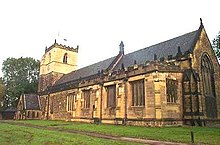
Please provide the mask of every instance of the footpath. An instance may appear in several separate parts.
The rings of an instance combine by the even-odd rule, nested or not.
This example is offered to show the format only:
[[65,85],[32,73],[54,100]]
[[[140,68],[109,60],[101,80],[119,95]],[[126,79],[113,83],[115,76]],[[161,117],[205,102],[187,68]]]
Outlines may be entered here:
[[15,125],[28,127],[40,129],[47,130],[49,130],[61,132],[71,133],[85,135],[93,137],[108,139],[113,140],[124,141],[138,143],[154,145],[189,145],[185,143],[170,142],[164,141],[160,141],[144,139],[128,137],[116,136],[109,135],[98,133],[85,131],[73,130],[68,130],[57,127],[42,126],[38,125],[28,124],[20,122],[2,121],[0,121],[2,123],[6,123],[11,125]]

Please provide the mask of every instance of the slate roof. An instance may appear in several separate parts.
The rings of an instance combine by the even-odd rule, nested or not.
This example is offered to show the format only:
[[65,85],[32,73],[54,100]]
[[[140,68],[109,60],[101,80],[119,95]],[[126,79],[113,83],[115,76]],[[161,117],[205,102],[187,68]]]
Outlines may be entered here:
[[[142,64],[143,64],[147,61],[153,61],[154,59],[154,54],[156,54],[158,59],[162,58],[163,56],[166,60],[169,55],[171,55],[174,57],[176,56],[178,51],[179,46],[182,53],[183,54],[189,52],[193,49],[196,41],[197,41],[201,31],[201,28],[203,28],[202,24],[199,29],[195,31],[188,33],[172,39],[145,48],[125,55],[124,54],[121,60],[120,60],[113,70],[117,70],[121,68],[122,64],[124,64],[124,67],[133,66],[135,61],[137,65]],[[109,67],[116,57],[112,57],[103,61],[93,64],[83,68],[77,70],[65,75],[58,80],[55,84],[55,86],[57,85],[64,84],[64,83],[76,80],[90,76],[98,73],[98,71],[105,70]]]
[[16,112],[17,110],[17,109],[13,107],[10,107],[6,109],[2,112]]
[[25,109],[28,110],[40,110],[40,104],[38,95],[34,94],[24,94],[24,103],[27,103],[23,105],[25,105]]
[[65,75],[58,80],[55,85],[61,84],[65,83],[69,81],[75,80],[97,74],[99,71],[106,70],[112,62],[113,60],[114,62],[115,57],[111,57],[113,58],[110,58],[88,66],[77,70]]
[[127,54],[123,56],[123,57],[114,69],[115,70],[120,69],[123,62],[124,66],[125,67],[126,67],[134,65],[134,61],[136,61],[136,64],[143,64],[147,61],[153,61],[154,59],[154,53],[155,55],[156,53],[158,61],[161,57],[164,57],[166,60],[170,54],[171,55],[174,57],[175,57],[178,51],[178,48],[179,46],[182,53],[183,54],[188,51],[194,47],[194,42],[197,36],[197,34],[198,30],[197,30],[172,39],[168,40],[152,46]]

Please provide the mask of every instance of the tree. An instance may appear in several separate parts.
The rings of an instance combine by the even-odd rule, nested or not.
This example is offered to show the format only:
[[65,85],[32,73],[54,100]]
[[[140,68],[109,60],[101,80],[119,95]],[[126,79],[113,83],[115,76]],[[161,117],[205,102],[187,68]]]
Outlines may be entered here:
[[3,85],[3,81],[1,77],[0,80],[0,112],[2,110],[3,106],[3,104],[5,93],[6,88],[4,84]]
[[216,37],[217,38],[213,38],[215,39],[212,41],[212,46],[215,53],[218,59],[220,60],[220,30],[218,34]]
[[17,104],[18,99],[21,94],[24,93],[36,93],[37,91],[38,80],[39,72],[39,66],[40,62],[39,61],[29,57],[25,58],[21,58],[23,57],[17,59],[15,58],[7,58],[3,63],[2,71],[3,73],[3,80],[6,87],[6,90],[4,102],[4,107],[8,107],[11,106],[15,107]]

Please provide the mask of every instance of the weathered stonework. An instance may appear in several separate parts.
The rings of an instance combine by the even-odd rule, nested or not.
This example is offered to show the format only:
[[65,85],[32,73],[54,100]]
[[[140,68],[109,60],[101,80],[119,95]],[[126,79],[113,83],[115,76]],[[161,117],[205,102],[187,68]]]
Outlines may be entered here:
[[[166,58],[157,60],[157,55],[154,56],[154,60],[142,62],[129,63],[130,59],[124,59],[124,44],[120,45],[120,51],[118,55],[109,63],[107,67],[101,62],[96,65],[90,65],[99,68],[91,75],[86,77],[85,72],[78,73],[83,70],[88,72],[87,68],[79,70],[75,70],[77,65],[77,50],[59,45],[54,45],[47,50],[42,60],[39,87],[39,93],[41,97],[42,118],[47,119],[75,121],[107,123],[112,124],[140,125],[147,126],[180,125],[184,123],[203,125],[208,121],[215,121],[220,119],[220,67],[211,47],[208,37],[202,23],[199,30],[185,35],[183,41],[186,41],[185,36],[194,37],[193,41],[189,45],[190,48],[184,48],[187,42],[183,42],[182,48],[175,45],[175,49],[179,48],[176,56],[170,55]],[[215,92],[217,111],[217,117],[208,115],[206,107],[208,105],[210,111],[211,105],[206,102],[207,99],[204,94],[204,90],[201,66],[201,59],[204,54],[208,55],[213,66],[214,70]],[[70,64],[62,63],[64,53],[68,53],[71,57]],[[110,99],[109,98],[114,93],[114,97]],[[96,69],[91,67],[91,72]],[[110,90],[111,86],[116,90]],[[74,75],[81,75],[78,78]],[[57,82],[62,79],[62,83]],[[171,81],[171,85],[169,85],[168,81]],[[89,93],[89,98],[85,92]],[[144,95],[144,98],[139,97]]]

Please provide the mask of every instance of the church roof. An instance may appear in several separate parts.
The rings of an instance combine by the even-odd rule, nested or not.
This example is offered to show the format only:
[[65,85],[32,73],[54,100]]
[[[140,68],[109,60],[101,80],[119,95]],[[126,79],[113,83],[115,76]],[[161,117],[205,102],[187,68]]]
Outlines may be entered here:
[[154,55],[156,55],[158,59],[162,58],[163,57],[168,60],[168,56],[176,57],[176,56],[178,52],[178,47],[179,47],[182,53],[182,54],[190,52],[191,49],[193,49],[195,40],[196,40],[198,30],[191,32],[175,38],[156,44],[151,46],[125,55],[123,57],[114,69],[116,70],[121,68],[122,62],[125,68],[126,67],[133,65],[134,65],[134,61],[137,65],[142,64],[143,64],[147,61],[153,61],[154,59]]
[[63,84],[67,82],[75,81],[81,79],[85,79],[90,76],[94,75],[103,70],[104,71],[108,69],[111,64],[112,66],[112,62],[117,62],[112,71],[120,69],[122,67],[122,63],[126,68],[135,64],[140,65],[138,64],[143,64],[147,61],[153,61],[155,56],[156,55],[158,59],[162,58],[163,57],[166,59],[171,56],[174,59],[181,50],[181,54],[187,54],[191,52],[194,48],[195,44],[197,41],[200,34],[201,30],[204,26],[202,24],[199,29],[195,31],[188,33],[172,39],[151,46],[122,56],[119,61],[115,61],[118,57],[116,56],[102,61],[88,66],[77,70],[65,75],[59,80],[54,84],[56,85],[54,86]]
[[106,70],[113,61],[114,61],[115,57],[110,58],[103,61],[101,61],[99,62],[85,67],[77,70],[65,75],[58,80],[55,85],[60,84],[62,84],[73,80],[77,80],[83,78],[94,75],[102,71],[102,70]]
[[24,105],[26,110],[40,110],[40,105],[39,96],[35,94],[24,94],[24,98],[23,102],[24,100]]

